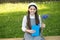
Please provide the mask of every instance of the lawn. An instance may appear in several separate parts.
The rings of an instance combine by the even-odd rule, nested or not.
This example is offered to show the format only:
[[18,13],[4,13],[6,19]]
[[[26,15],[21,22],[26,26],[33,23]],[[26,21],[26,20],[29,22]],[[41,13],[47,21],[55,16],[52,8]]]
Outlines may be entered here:
[[[22,20],[23,16],[27,14],[28,7],[27,9],[28,5],[28,3],[2,3],[4,4],[0,4],[0,38],[14,38],[23,37],[24,33],[24,31],[23,33],[21,29],[22,25]],[[59,28],[60,24],[60,21],[59,23],[60,19],[60,8],[59,10],[60,6],[60,2],[50,2],[44,3],[46,2],[40,3],[41,2],[36,2],[38,7],[38,14],[42,15],[41,16],[45,14],[49,15],[48,16],[48,18],[42,21],[46,24],[46,27],[45,27],[43,35],[46,36],[59,36],[60,34],[60,26]]]

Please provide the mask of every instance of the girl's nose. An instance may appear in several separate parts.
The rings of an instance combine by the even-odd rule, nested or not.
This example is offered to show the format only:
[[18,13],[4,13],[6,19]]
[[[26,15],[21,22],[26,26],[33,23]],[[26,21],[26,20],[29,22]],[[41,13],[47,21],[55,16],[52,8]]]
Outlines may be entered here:
[[34,10],[30,10],[33,12],[34,12]]

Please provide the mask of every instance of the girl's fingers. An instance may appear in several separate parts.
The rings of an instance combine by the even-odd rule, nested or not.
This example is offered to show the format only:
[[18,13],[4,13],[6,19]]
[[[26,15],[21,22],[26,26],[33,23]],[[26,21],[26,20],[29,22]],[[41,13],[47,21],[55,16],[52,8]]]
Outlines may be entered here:
[[37,31],[33,30],[31,31],[34,33]]
[[35,31],[34,30],[30,30],[30,33],[35,33]]
[[27,28],[26,32],[33,33],[36,31],[34,30],[28,30]]

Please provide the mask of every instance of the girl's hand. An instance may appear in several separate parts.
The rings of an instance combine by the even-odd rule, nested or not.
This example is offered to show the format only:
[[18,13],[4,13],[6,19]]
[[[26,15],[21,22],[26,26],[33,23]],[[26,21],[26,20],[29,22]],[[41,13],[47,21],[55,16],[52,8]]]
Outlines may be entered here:
[[30,33],[34,33],[36,31],[32,30],[28,30],[27,28],[26,32]]
[[42,24],[42,28],[45,28],[46,25],[43,23]]

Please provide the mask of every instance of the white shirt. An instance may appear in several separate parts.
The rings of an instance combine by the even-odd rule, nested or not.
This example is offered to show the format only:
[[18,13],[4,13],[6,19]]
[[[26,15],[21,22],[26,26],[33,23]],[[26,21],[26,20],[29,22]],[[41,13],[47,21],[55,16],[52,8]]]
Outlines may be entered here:
[[[22,31],[25,32],[27,23],[27,17],[26,14],[23,18],[22,23]],[[41,23],[42,23],[40,15],[39,14],[40,26],[41,28]],[[35,18],[35,16],[30,15],[30,18]]]

